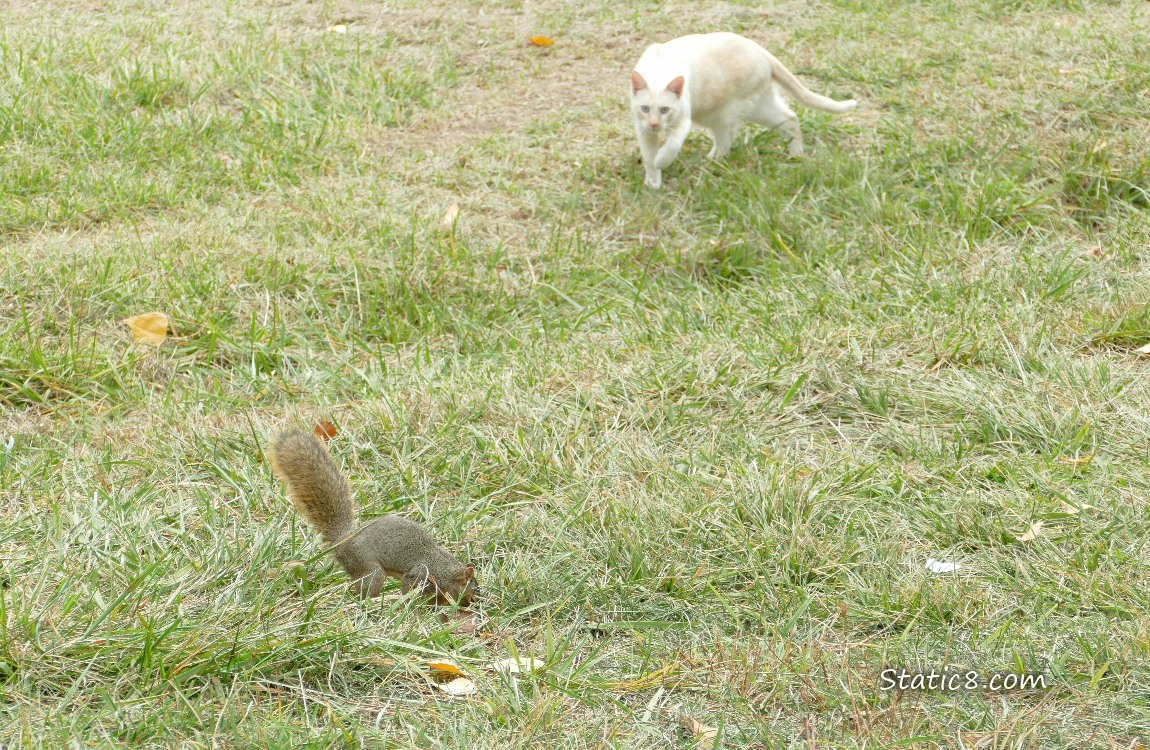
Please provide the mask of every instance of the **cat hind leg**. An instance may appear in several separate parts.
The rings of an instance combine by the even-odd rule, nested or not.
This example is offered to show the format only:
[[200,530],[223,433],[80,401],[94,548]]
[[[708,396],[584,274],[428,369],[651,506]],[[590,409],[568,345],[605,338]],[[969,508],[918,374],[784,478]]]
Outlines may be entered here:
[[772,91],[769,95],[762,97],[755,109],[750,114],[749,120],[769,129],[780,131],[789,138],[788,155],[792,157],[798,157],[803,154],[804,146],[800,125],[797,117],[782,99],[777,91]]

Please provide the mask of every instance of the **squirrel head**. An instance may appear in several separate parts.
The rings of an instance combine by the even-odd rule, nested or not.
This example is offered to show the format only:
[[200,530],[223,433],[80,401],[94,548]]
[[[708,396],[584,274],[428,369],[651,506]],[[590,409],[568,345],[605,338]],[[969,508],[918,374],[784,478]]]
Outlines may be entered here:
[[423,565],[416,579],[414,570],[404,579],[405,590],[414,589],[420,591],[422,596],[438,605],[447,606],[454,604],[465,608],[475,599],[479,598],[479,587],[475,580],[475,568],[473,564],[468,563],[458,573],[447,578],[437,578]]
[[475,566],[469,562],[458,575],[452,577],[448,585],[444,586],[433,581],[436,585],[436,598],[437,604],[450,604],[454,603],[461,607],[468,607],[472,600],[479,598],[479,587],[475,580]]

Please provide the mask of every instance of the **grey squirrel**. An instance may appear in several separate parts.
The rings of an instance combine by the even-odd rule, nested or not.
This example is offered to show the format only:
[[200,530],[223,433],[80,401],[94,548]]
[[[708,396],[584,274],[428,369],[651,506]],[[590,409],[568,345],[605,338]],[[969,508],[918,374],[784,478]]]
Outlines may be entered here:
[[301,430],[288,430],[274,437],[269,453],[272,471],[286,483],[289,497],[300,512],[331,546],[334,557],[356,584],[359,594],[364,598],[379,596],[386,577],[401,579],[403,592],[417,591],[438,604],[456,603],[466,607],[479,593],[473,565],[463,563],[441,546],[418,524],[402,516],[390,515],[376,519],[355,530],[356,510],[348,484],[323,443],[314,435]]

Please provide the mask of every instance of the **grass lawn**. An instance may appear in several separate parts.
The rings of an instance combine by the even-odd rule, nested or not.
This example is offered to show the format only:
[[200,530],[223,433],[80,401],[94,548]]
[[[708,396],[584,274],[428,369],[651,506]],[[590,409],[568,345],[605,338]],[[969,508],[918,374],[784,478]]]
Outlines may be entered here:
[[[1150,340],[1150,3],[1064,0],[833,0],[578,2],[11,0],[0,11],[0,736],[3,747],[357,747],[690,748],[709,742],[679,725],[689,717],[719,730],[713,748],[1143,748],[1150,737],[1150,358],[1135,351]],[[626,102],[628,72],[646,44],[693,31],[739,31],[765,44],[816,92],[861,103],[841,117],[798,108],[810,153],[790,161],[777,134],[745,128],[726,163],[707,163],[708,138],[694,134],[658,192],[645,189]],[[394,596],[361,604],[271,475],[262,451],[277,429],[324,420],[339,426],[330,448],[357,488],[365,516],[407,513],[479,569],[482,619],[453,620]],[[886,669],[1042,675],[1045,690],[882,690]],[[173,334],[160,348],[134,342],[122,318],[156,310],[171,316]],[[469,700],[443,694],[425,665],[447,657],[462,665],[479,689]],[[512,680],[482,666],[517,654],[545,660],[545,668]],[[954,573],[931,573],[927,559],[961,564]]]

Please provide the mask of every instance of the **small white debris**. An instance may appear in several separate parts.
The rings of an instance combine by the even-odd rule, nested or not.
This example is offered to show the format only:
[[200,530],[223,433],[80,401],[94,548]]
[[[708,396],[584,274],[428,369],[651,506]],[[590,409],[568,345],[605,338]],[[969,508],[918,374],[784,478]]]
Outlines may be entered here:
[[1085,510],[1093,509],[1094,506],[1084,503],[1078,506],[1071,505],[1065,501],[1060,501],[1060,507],[1063,512],[1070,515],[1076,515]]
[[452,697],[466,697],[476,694],[478,690],[474,683],[469,679],[465,677],[460,677],[445,683],[438,684],[437,687],[443,692]]
[[961,569],[962,565],[956,562],[952,562],[940,561],[933,558],[928,558],[926,562],[926,568],[932,572],[937,574],[955,572]]
[[510,673],[531,672],[546,665],[543,660],[526,657],[519,657],[515,659],[510,658],[488,664],[488,668],[497,672]]

